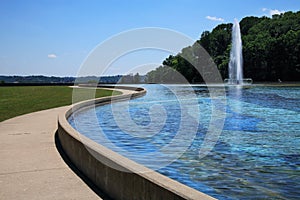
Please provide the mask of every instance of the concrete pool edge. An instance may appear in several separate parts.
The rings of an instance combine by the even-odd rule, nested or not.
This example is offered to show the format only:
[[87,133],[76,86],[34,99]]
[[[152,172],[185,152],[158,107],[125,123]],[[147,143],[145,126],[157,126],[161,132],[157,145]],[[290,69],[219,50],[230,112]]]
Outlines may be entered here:
[[[114,199],[189,199],[193,200],[200,199],[215,199],[207,195],[187,186],[165,176],[143,166],[110,150],[103,146],[87,138],[72,128],[67,119],[75,111],[97,104],[105,104],[130,98],[134,98],[144,95],[147,91],[144,89],[130,88],[126,86],[126,90],[132,89],[131,91],[124,94],[110,97],[105,97],[81,102],[65,108],[66,109],[59,113],[58,120],[58,137],[64,151],[76,167],[96,185],[100,189]],[[122,87],[119,87],[115,90],[122,89]],[[117,168],[122,169],[122,170],[115,169]]]

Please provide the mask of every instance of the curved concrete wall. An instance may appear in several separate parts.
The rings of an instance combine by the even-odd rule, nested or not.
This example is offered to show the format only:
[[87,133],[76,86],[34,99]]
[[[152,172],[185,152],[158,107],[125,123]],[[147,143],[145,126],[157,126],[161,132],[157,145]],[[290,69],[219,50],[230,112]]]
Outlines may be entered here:
[[135,92],[131,94],[100,98],[95,100],[84,101],[71,106],[63,112],[59,114],[58,123],[58,136],[63,149],[70,159],[81,172],[85,174],[93,183],[113,199],[131,200],[154,199],[189,199],[193,200],[206,199],[215,199],[209,196],[182,184],[141,165],[118,154],[103,146],[98,144],[77,132],[76,130],[71,127],[67,120],[68,117],[75,111],[94,104],[104,104],[109,103],[112,101],[126,99],[143,95],[147,92],[143,89],[139,89],[138,92],[135,87]]

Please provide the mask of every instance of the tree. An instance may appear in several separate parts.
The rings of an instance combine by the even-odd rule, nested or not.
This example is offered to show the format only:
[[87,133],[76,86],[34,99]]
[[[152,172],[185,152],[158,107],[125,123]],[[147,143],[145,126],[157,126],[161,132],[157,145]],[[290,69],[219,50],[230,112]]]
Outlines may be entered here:
[[[243,18],[240,22],[243,46],[244,68],[244,77],[252,78],[255,81],[276,81],[279,79],[285,81],[300,81],[300,11],[297,12],[288,12],[278,15],[274,15],[270,18],[265,16],[259,18],[251,16]],[[168,68],[175,70],[181,74],[191,83],[204,81],[200,74],[208,73],[210,69],[205,66],[199,66],[198,70],[194,68],[195,63],[201,63],[202,57],[197,52],[197,44],[201,45],[210,55],[217,66],[224,80],[228,75],[228,65],[230,57],[232,24],[228,24],[220,24],[211,31],[204,31],[201,35],[200,39],[196,41],[194,45],[184,48],[176,55],[171,55],[163,61],[163,65],[157,69],[148,73],[149,80],[167,82],[174,79],[174,72]],[[200,68],[201,73],[197,73]]]
[[136,73],[133,78],[133,83],[135,84],[139,84],[140,82],[140,77],[139,73]]

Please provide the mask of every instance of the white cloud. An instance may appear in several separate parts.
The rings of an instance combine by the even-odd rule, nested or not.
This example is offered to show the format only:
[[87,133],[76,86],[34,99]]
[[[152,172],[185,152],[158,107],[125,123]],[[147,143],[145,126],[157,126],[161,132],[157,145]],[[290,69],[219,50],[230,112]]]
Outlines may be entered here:
[[270,16],[275,15],[279,15],[283,13],[285,13],[285,11],[283,10],[274,9],[262,8],[263,13],[264,12],[269,12],[267,14]]
[[269,11],[271,16],[277,14],[279,15],[280,14],[284,13],[286,11],[282,10],[281,11],[276,9],[274,10],[270,9]]
[[57,57],[56,54],[48,54],[48,58],[53,59],[55,59]]
[[219,18],[214,16],[206,16],[206,19],[214,21],[222,21],[223,23],[224,19],[223,18]]

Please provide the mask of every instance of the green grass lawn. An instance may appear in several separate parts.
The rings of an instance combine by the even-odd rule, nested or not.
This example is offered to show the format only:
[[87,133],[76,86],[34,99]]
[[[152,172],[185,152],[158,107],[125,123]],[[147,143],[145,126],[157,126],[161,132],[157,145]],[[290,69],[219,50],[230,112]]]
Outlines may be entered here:
[[[10,118],[24,114],[47,109],[68,105],[72,104],[72,96],[73,88],[65,86],[16,86],[12,87],[0,87],[0,122]],[[90,93],[91,89],[76,88],[76,96],[80,96],[80,98],[76,100],[79,101],[89,99],[87,96],[91,96]],[[115,91],[113,92],[109,90],[97,89],[95,95],[96,98],[106,96],[115,95],[121,93]],[[89,98],[94,98],[93,96]]]

